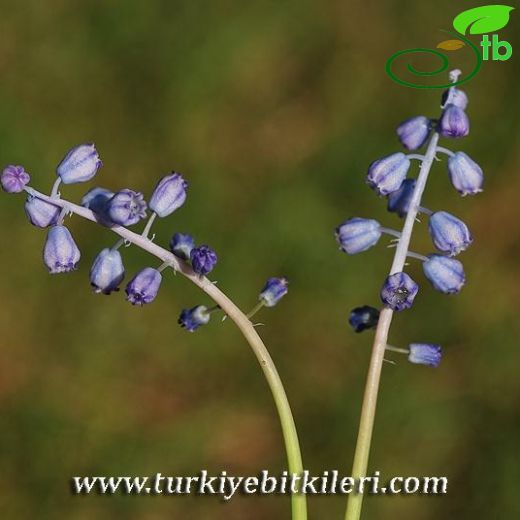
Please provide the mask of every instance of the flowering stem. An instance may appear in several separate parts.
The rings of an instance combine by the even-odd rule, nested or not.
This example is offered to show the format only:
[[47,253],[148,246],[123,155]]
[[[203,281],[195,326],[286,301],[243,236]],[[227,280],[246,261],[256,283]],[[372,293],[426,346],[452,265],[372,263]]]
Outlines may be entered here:
[[[377,402],[377,398],[384,355],[387,344],[388,334],[393,315],[392,309],[385,307],[381,312],[377,326],[367,378],[361,413],[357,442],[354,457],[352,476],[357,479],[366,476]],[[406,260],[414,224],[419,210],[421,200],[435,155],[440,134],[434,133],[430,140],[426,153],[423,159],[399,242],[397,246],[389,275],[402,272]],[[345,516],[345,520],[356,520],[360,519],[363,497],[362,493],[351,495],[348,502]]]
[[[221,291],[209,279],[194,272],[190,266],[167,250],[154,243],[141,235],[137,234],[122,226],[114,225],[109,228],[125,240],[136,245],[169,265],[174,271],[178,271],[201,289],[234,321],[255,354],[265,376],[272,393],[279,416],[286,449],[288,468],[290,472],[299,475],[303,474],[303,466],[297,432],[287,396],[274,363],[266,347],[248,317]],[[52,203],[93,222],[99,221],[91,210],[62,199],[54,199],[27,186],[24,190],[33,196]],[[295,493],[291,495],[292,507],[292,520],[307,520],[307,508],[306,495]]]

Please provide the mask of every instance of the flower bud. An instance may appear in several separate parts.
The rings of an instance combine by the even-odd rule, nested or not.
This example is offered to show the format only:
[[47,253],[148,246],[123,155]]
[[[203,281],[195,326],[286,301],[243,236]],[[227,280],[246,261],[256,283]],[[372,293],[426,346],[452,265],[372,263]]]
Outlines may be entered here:
[[370,329],[376,327],[379,319],[379,310],[373,307],[366,305],[354,308],[350,313],[349,319],[349,323],[357,334],[367,329]]
[[465,250],[471,244],[473,239],[469,230],[465,223],[456,217],[444,211],[440,211],[432,214],[429,221],[429,231],[434,244],[437,249],[450,255],[454,256]]
[[107,203],[107,215],[113,223],[125,226],[129,226],[135,224],[145,217],[147,205],[142,194],[129,189],[123,189],[114,195]]
[[411,307],[418,291],[418,286],[409,275],[403,272],[399,272],[387,277],[382,287],[380,296],[383,303],[395,311],[401,311]]
[[212,271],[215,266],[217,262],[217,256],[215,252],[210,248],[206,245],[201,245],[201,246],[193,248],[190,253],[190,257],[193,269],[197,273],[201,275],[205,275]]
[[433,367],[437,367],[440,363],[442,355],[442,350],[439,345],[431,344],[419,344],[414,343],[409,345],[409,351],[408,359],[411,363],[427,365]]
[[90,190],[85,194],[81,200],[81,205],[89,209],[95,213],[99,213],[104,211],[109,200],[114,196],[113,192],[105,188],[99,187],[95,187]]
[[162,280],[162,274],[156,269],[148,267],[140,271],[127,285],[125,291],[127,295],[127,299],[131,304],[140,306],[152,302],[157,296]]
[[367,184],[372,188],[380,195],[386,195],[398,190],[405,178],[410,167],[410,160],[405,154],[398,152],[376,161],[371,164],[368,171],[367,180]]
[[423,146],[428,138],[431,128],[431,122],[426,116],[418,116],[406,120],[399,125],[397,129],[397,134],[400,141],[405,148],[409,150],[415,150]]
[[0,176],[0,182],[2,187],[5,192],[10,193],[18,193],[24,190],[24,188],[30,181],[30,176],[25,170],[22,166],[8,165],[2,172]]
[[468,99],[466,93],[462,90],[458,89],[454,87],[451,87],[444,92],[442,96],[441,105],[443,108],[450,104],[451,104],[465,110],[468,104]]
[[83,197],[81,201],[81,205],[91,210],[95,215],[97,219],[101,224],[109,226],[112,223],[108,214],[108,203],[114,195],[114,193],[107,189],[100,187],[95,187],[88,191]]
[[415,189],[416,183],[416,179],[405,179],[398,190],[389,194],[387,208],[388,211],[397,213],[399,217],[403,218],[408,213],[411,200]]
[[61,208],[39,198],[28,194],[28,196],[24,206],[25,212],[31,224],[40,228],[45,228],[57,223],[61,210]]
[[288,280],[285,278],[273,278],[268,279],[266,283],[259,296],[259,300],[267,307],[271,307],[275,306],[282,297],[287,294],[288,290]]
[[190,309],[183,309],[178,320],[178,323],[189,332],[193,332],[199,327],[208,323],[210,319],[210,314],[207,307],[202,305],[200,305]]
[[69,272],[75,269],[80,259],[81,254],[69,230],[64,225],[55,225],[49,229],[43,253],[44,262],[51,274]]
[[448,170],[451,182],[455,189],[464,196],[467,195],[472,195],[482,191],[483,179],[483,172],[479,165],[472,160],[468,155],[463,152],[457,152],[448,158]]
[[443,255],[431,254],[423,264],[423,268],[425,276],[431,283],[435,289],[446,294],[458,293],[461,289],[465,282],[465,275],[462,263],[455,259]]
[[57,173],[63,183],[68,184],[86,182],[93,178],[102,163],[96,150],[94,144],[82,144],[71,149],[57,167]]
[[160,217],[166,217],[183,205],[186,199],[186,192],[188,184],[179,173],[174,173],[161,179],[157,185],[153,193],[149,202],[149,208],[153,211]]
[[125,272],[120,252],[116,249],[104,248],[98,255],[94,261],[90,271],[90,283],[96,293],[102,293],[108,295],[117,290],[119,285],[124,278]]
[[442,136],[450,138],[458,138],[467,136],[469,133],[470,125],[469,120],[464,110],[450,103],[444,110],[438,125],[438,131]]
[[175,233],[170,241],[170,249],[174,255],[184,260],[190,260],[191,250],[195,247],[195,243],[193,237],[187,234]]
[[337,241],[340,245],[340,249],[348,254],[355,254],[366,250],[375,245],[380,238],[382,233],[380,224],[376,220],[360,218],[356,217],[348,220],[336,228],[335,235]]

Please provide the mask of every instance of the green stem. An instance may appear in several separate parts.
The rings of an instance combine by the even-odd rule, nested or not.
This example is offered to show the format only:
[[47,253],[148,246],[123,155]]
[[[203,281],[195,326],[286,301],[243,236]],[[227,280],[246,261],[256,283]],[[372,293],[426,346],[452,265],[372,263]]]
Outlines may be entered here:
[[[249,318],[213,283],[209,279],[194,272],[190,265],[178,258],[170,252],[140,235],[124,227],[115,225],[109,229],[125,240],[136,245],[164,262],[183,275],[205,292],[234,321],[253,351],[262,369],[273,396],[280,420],[286,451],[289,472],[299,475],[303,474],[303,465],[297,432],[287,396],[275,365],[268,351]],[[61,207],[90,221],[97,222],[95,214],[88,209],[62,199],[53,199],[27,186],[26,191],[32,195]],[[307,508],[306,495],[296,493],[291,495],[292,511],[292,520],[307,520]]]

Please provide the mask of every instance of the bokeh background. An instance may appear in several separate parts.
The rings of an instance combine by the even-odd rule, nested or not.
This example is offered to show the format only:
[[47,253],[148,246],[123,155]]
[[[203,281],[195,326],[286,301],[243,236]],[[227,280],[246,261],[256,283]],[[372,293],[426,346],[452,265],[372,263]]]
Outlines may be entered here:
[[[189,201],[180,211],[156,225],[157,243],[166,244],[173,231],[189,232],[216,249],[221,260],[212,278],[245,310],[252,306],[267,276],[287,275],[291,293],[275,309],[261,311],[262,334],[285,382],[301,438],[305,466],[316,474],[326,469],[350,471],[372,334],[355,335],[346,324],[350,308],[360,304],[378,304],[378,291],[394,254],[384,245],[353,258],[338,252],[332,228],[352,215],[378,218],[391,228],[402,224],[364,184],[365,167],[373,160],[398,149],[395,124],[412,115],[438,116],[440,91],[403,88],[386,78],[383,65],[390,54],[405,48],[436,45],[458,11],[476,6],[471,2],[359,1],[260,1],[238,2],[2,0],[0,22],[0,164],[23,164],[32,175],[34,187],[49,190],[56,165],[71,145],[95,141],[104,162],[95,183],[114,189],[132,187],[149,195],[158,178],[174,168],[190,181]],[[132,308],[120,293],[106,298],[90,293],[88,266],[99,250],[115,241],[109,231],[76,218],[69,222],[83,255],[77,273],[50,277],[40,259],[45,232],[30,227],[23,213],[23,197],[1,196],[2,244],[0,251],[0,508],[3,518],[136,519],[284,519],[290,516],[289,497],[239,497],[226,504],[209,497],[71,496],[68,479],[74,475],[192,475],[202,469],[252,475],[264,468],[276,473],[286,467],[282,438],[271,396],[251,350],[232,323],[216,321],[191,335],[175,323],[181,308],[209,301],[183,277],[166,276],[159,298],[147,308]],[[395,346],[414,341],[440,342],[446,355],[437,371],[408,363],[385,364],[370,467],[384,475],[447,475],[450,480],[448,496],[367,497],[365,519],[517,518],[519,514],[520,362],[519,338],[520,184],[518,17],[513,11],[510,26],[499,33],[514,45],[513,59],[503,63],[488,62],[465,89],[470,98],[471,137],[447,145],[472,155],[487,172],[485,193],[462,200],[449,185],[443,162],[435,166],[423,205],[448,210],[466,219],[476,242],[463,256],[469,284],[458,297],[446,297],[431,290],[415,260],[408,271],[422,283],[414,309],[396,316],[389,338]],[[345,498],[340,496],[309,498],[310,519],[342,519]],[[155,261],[134,247],[124,251],[128,274]],[[424,222],[416,227],[413,249],[427,254],[431,249]],[[76,200],[94,184],[64,187],[63,196]],[[466,71],[473,63],[465,50],[452,55]]]

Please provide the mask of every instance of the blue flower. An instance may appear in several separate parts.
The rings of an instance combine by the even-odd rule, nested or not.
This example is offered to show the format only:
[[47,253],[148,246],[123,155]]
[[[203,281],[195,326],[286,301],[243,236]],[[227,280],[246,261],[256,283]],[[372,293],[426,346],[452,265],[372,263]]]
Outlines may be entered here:
[[407,174],[410,167],[410,160],[405,154],[398,152],[376,161],[371,164],[368,171],[367,180],[367,184],[372,188],[380,195],[387,195],[399,189]]
[[267,307],[271,307],[275,306],[282,297],[287,294],[288,290],[288,280],[285,278],[273,278],[268,279],[266,283],[259,296],[259,300]]
[[409,275],[403,272],[398,272],[387,277],[382,287],[380,296],[383,303],[395,311],[402,311],[411,307],[418,291],[418,286]]
[[205,275],[212,271],[215,266],[217,262],[217,255],[209,246],[205,245],[201,245],[201,246],[193,248],[190,253],[190,257],[193,269],[197,273],[201,275]]
[[484,180],[483,172],[479,165],[471,159],[468,155],[463,152],[457,152],[448,158],[448,170],[451,182],[455,189],[464,196],[467,195],[472,195],[482,191],[483,180]]
[[468,100],[467,96],[464,91],[461,90],[454,87],[451,87],[444,92],[442,96],[442,108],[450,104],[454,105],[458,107],[463,110],[465,110],[468,104]]
[[423,264],[423,269],[426,277],[431,283],[435,289],[446,294],[458,293],[461,289],[465,282],[465,275],[462,263],[455,259],[443,255],[431,254]]
[[465,223],[456,217],[444,211],[440,211],[432,214],[429,221],[429,231],[435,247],[440,251],[451,254],[449,256],[454,256],[465,250],[471,244],[473,239],[469,230]]
[[380,238],[382,233],[380,224],[376,220],[360,218],[356,217],[348,220],[336,228],[335,233],[336,240],[340,245],[340,249],[348,254],[354,254],[365,251],[376,244]]
[[157,296],[162,280],[162,274],[156,269],[148,267],[140,271],[126,286],[125,291],[127,295],[127,299],[131,304],[140,306],[152,302]]
[[444,110],[438,125],[438,131],[442,136],[450,138],[458,138],[467,136],[469,134],[470,124],[467,116],[463,109],[453,104],[448,104]]
[[178,320],[178,323],[189,332],[193,332],[199,327],[208,323],[210,319],[210,314],[206,306],[200,305],[190,309],[183,309]]
[[435,344],[425,344],[413,343],[409,345],[409,351],[408,359],[411,363],[427,365],[433,367],[437,367],[440,363],[442,355],[442,350],[440,346]]
[[195,246],[195,242],[192,236],[185,234],[179,233],[175,233],[172,237],[170,241],[170,249],[174,255],[184,260],[189,260],[192,250]]
[[428,138],[431,128],[431,122],[426,116],[418,116],[406,120],[399,125],[397,129],[397,134],[400,141],[405,148],[409,150],[415,150],[423,146]]
[[81,255],[79,250],[69,230],[64,225],[55,225],[49,229],[43,253],[43,259],[51,274],[69,272],[75,269],[80,259]]
[[102,164],[94,144],[82,144],[71,149],[57,167],[57,173],[63,183],[67,184],[85,182],[93,178]]
[[117,290],[120,284],[124,278],[125,272],[120,252],[116,249],[104,248],[99,254],[94,261],[90,271],[90,283],[96,293],[102,293],[108,295]]
[[408,213],[411,200],[415,189],[416,183],[416,179],[405,179],[398,190],[389,194],[387,207],[388,211],[397,213],[400,218],[404,217]]
[[129,226],[135,224],[145,217],[146,217],[146,203],[142,194],[129,189],[123,189],[114,195],[107,203],[107,215],[113,223],[125,226]]
[[149,208],[153,211],[160,217],[166,217],[183,205],[186,199],[186,192],[188,184],[179,173],[174,173],[161,179],[157,185],[153,193],[149,202]]
[[25,186],[30,182],[30,176],[25,170],[22,166],[8,165],[2,172],[0,176],[0,182],[2,187],[5,192],[10,193],[18,193],[24,190]]
[[362,306],[354,308],[350,313],[349,319],[349,323],[357,334],[367,329],[370,329],[376,327],[378,322],[380,313],[378,309],[367,305]]
[[44,228],[48,227],[57,223],[61,210],[61,208],[39,198],[28,194],[28,196],[24,206],[25,212],[31,224],[37,227]]

